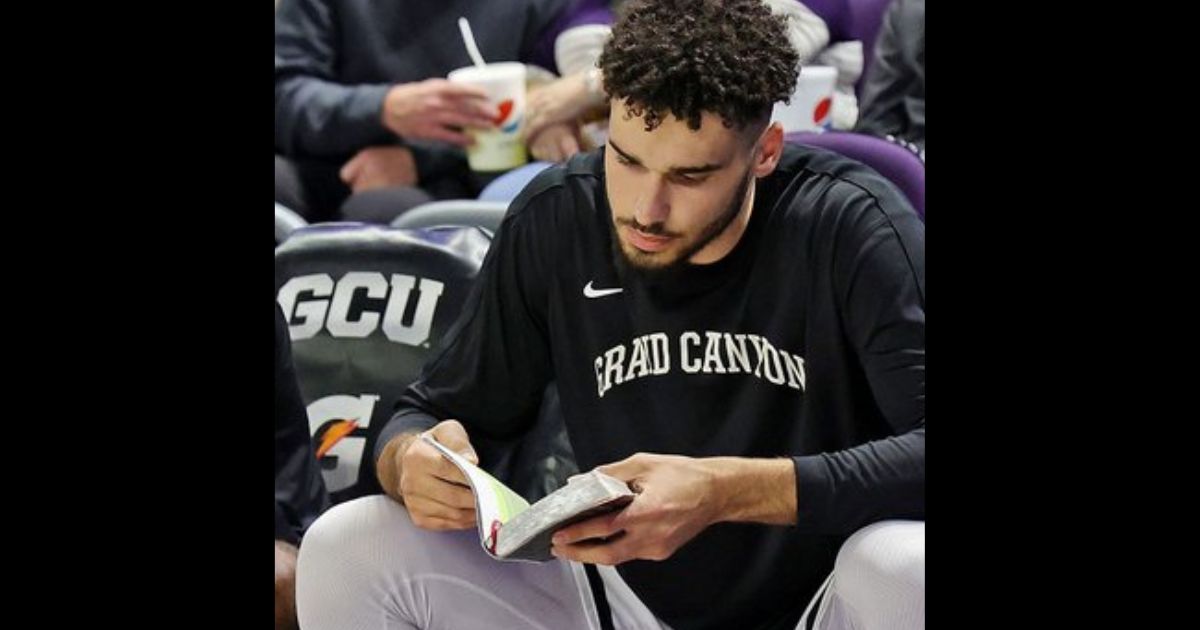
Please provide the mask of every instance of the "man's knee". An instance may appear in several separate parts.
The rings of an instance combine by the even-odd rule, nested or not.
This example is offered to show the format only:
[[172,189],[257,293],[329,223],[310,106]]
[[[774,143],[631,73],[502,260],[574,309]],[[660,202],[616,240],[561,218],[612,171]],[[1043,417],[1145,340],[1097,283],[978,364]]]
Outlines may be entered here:
[[399,540],[405,537],[407,531],[413,529],[404,507],[386,496],[372,495],[336,505],[325,512],[308,528],[301,545],[298,561],[299,574],[304,574],[306,564],[325,563],[342,559],[350,560],[361,551],[369,555],[381,545],[400,546]]
[[[835,565],[832,597],[847,603],[850,608],[866,616],[865,628],[886,627],[902,628],[923,627],[925,582],[925,542],[923,521],[884,521],[864,527],[849,538],[839,552]],[[894,624],[889,626],[879,626],[870,619],[891,619]]]
[[866,590],[885,582],[889,588],[899,589],[907,593],[924,593],[925,546],[923,521],[883,521],[863,528],[850,537],[839,551],[835,568],[835,581],[843,586]]

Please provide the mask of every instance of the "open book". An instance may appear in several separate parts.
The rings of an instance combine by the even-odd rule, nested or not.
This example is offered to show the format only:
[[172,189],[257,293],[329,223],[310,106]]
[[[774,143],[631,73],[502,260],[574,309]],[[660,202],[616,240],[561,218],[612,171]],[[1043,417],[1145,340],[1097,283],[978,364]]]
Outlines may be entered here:
[[486,472],[435,440],[427,433],[420,437],[436,448],[462,471],[469,482],[475,498],[478,527],[482,545],[491,557],[503,560],[547,561],[553,559],[550,552],[552,534],[565,526],[604,513],[619,510],[632,501],[635,495],[624,482],[596,470],[574,477],[564,486],[531,505],[520,496]]

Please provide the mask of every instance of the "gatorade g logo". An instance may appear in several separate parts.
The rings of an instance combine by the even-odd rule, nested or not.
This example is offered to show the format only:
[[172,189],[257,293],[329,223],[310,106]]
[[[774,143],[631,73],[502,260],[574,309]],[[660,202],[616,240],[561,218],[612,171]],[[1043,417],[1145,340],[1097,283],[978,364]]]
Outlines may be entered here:
[[320,454],[318,458],[327,490],[333,492],[347,489],[358,482],[369,426],[374,408],[381,396],[375,395],[334,395],[319,399],[308,405],[307,410],[314,445]]
[[499,125],[504,133],[510,133],[515,132],[520,122],[520,117],[515,118],[509,123],[505,122],[512,116],[514,108],[514,100],[508,99],[498,104],[499,113],[493,120],[494,124]]
[[830,114],[832,105],[832,101],[831,97],[825,97],[818,102],[813,112],[813,123],[821,127],[830,128],[832,124]]
[[[390,283],[379,272],[349,272],[335,283],[329,274],[313,274],[291,278],[280,289],[277,300],[289,322],[291,340],[310,339],[324,328],[335,338],[365,338],[381,326],[385,336],[392,341],[418,347],[428,341],[437,303],[445,285],[435,280],[418,278],[403,274],[392,274]],[[361,291],[374,300],[388,299],[382,314],[364,307],[355,319],[350,319],[350,307],[355,293]],[[405,323],[404,316],[412,300],[417,302],[409,321]]]
[[323,459],[328,452],[339,442],[348,435],[358,428],[358,420],[346,419],[337,421],[327,427],[324,432],[316,449],[315,457],[319,460]]

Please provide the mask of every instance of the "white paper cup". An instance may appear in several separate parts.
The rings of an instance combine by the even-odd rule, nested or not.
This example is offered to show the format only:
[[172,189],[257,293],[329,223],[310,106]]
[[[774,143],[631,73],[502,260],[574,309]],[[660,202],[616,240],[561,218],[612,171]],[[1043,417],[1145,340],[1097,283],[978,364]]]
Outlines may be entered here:
[[450,81],[482,87],[487,93],[490,104],[498,109],[497,127],[488,131],[468,130],[476,142],[467,149],[469,166],[473,171],[486,172],[504,171],[526,164],[528,158],[522,135],[526,106],[525,91],[526,69],[523,64],[515,62],[488,63],[485,67],[470,66],[454,70],[447,76]]
[[837,70],[831,66],[807,66],[802,68],[789,104],[776,103],[773,113],[772,119],[781,122],[785,132],[828,130],[832,128],[832,117],[833,95],[837,77]]

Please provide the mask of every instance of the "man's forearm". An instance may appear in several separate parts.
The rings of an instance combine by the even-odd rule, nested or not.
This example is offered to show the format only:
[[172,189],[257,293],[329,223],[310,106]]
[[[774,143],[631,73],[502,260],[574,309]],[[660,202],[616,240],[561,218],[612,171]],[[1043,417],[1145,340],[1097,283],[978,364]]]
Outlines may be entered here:
[[719,505],[718,522],[749,522],[780,525],[795,525],[797,517],[795,468],[791,458],[767,459],[758,459],[731,457],[712,457],[703,460],[714,476],[715,498]]

